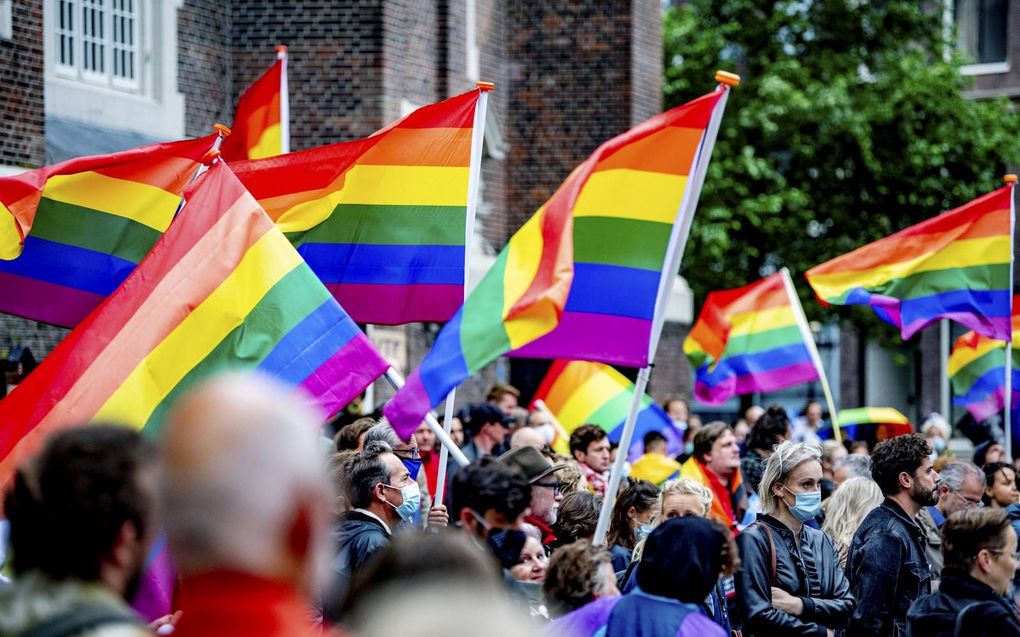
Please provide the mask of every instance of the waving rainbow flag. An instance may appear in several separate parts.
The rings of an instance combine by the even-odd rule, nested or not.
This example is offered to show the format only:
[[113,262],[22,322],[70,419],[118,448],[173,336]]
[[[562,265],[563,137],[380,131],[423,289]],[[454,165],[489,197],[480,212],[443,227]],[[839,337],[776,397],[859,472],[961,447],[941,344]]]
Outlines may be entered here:
[[660,286],[671,285],[676,274],[669,266],[670,246],[684,248],[684,223],[690,224],[700,187],[695,175],[698,165],[706,166],[714,137],[709,140],[708,129],[713,118],[721,117],[726,87],[656,116],[603,145],[573,209],[574,276],[562,318],[557,327],[548,334],[510,353],[513,357],[581,359],[642,368],[650,362],[651,333]]
[[882,319],[900,328],[902,337],[906,339],[941,317],[951,319],[982,335],[1001,340],[1010,340],[1012,227],[1012,187],[1006,186],[958,208],[912,226],[811,269],[805,276],[822,303],[841,305],[866,304]]
[[277,61],[240,96],[232,124],[231,135],[225,139],[221,147],[221,156],[226,162],[264,158],[289,153],[289,100],[287,78],[287,47],[280,45],[277,49]]
[[706,299],[697,320],[684,343],[684,351],[696,373],[695,398],[709,404],[718,404],[735,395],[773,391],[797,384],[817,380],[819,376],[798,323],[796,307],[780,272],[741,288],[710,292]]
[[464,300],[465,254],[469,178],[473,135],[482,133],[475,127],[480,88],[419,109],[398,122],[368,138],[261,160],[231,164],[233,171],[292,242],[317,275],[357,322],[381,324],[449,320]]
[[[634,384],[617,370],[606,364],[581,361],[555,360],[538,389],[533,400],[542,400],[568,435],[581,425],[594,423],[606,431],[611,441],[619,442],[635,389]],[[642,399],[642,407],[638,414],[634,437],[636,441],[629,453],[633,460],[641,456],[643,436],[652,431],[660,431],[667,437],[671,454],[683,452],[683,432],[675,429],[669,416],[646,394]],[[569,455],[567,438],[559,437],[553,446],[560,454]]]
[[29,377],[0,403],[0,484],[4,483],[19,462],[34,451],[50,431],[99,419],[157,432],[168,409],[181,392],[211,374],[228,369],[255,369],[305,390],[327,414],[335,413],[389,366],[306,265],[295,250],[222,162],[218,162],[186,191],[187,209],[116,292],[72,331]]
[[181,193],[197,169],[201,158],[212,148],[216,135],[199,139],[151,145],[108,155],[78,158],[0,179],[0,312],[71,328],[120,285],[168,228],[181,202]]
[[[954,396],[954,403],[967,409],[977,422],[981,422],[1003,410],[1005,405],[1005,341],[995,340],[970,331],[956,338],[947,366],[947,373],[951,380]],[[1013,334],[1011,375],[1012,379],[1012,395],[1011,404],[1014,410],[1020,406],[1020,316],[1014,314],[1012,321]],[[1014,297],[1014,308],[1020,298]]]

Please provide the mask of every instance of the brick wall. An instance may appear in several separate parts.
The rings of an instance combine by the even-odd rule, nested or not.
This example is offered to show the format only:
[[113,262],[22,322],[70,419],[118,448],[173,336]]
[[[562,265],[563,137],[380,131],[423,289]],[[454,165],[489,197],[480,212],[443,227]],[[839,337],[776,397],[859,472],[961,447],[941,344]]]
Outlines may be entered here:
[[403,116],[402,104],[405,100],[415,107],[432,103],[446,97],[440,93],[437,44],[438,26],[436,3],[424,2],[417,0],[390,0],[384,3],[383,22],[383,52],[382,77],[384,90],[383,99],[383,118],[386,123]]
[[0,40],[0,84],[3,88],[3,97],[0,101],[0,163],[29,168],[37,167],[45,163],[44,111],[43,4],[37,0],[13,0],[12,11],[13,36],[11,40]]
[[221,2],[209,0],[186,0],[178,11],[177,24],[178,50],[178,63],[177,68],[179,89],[185,97],[185,131],[187,136],[196,137],[208,134],[213,124],[218,122],[229,124],[233,114],[233,70],[230,52],[230,2]]

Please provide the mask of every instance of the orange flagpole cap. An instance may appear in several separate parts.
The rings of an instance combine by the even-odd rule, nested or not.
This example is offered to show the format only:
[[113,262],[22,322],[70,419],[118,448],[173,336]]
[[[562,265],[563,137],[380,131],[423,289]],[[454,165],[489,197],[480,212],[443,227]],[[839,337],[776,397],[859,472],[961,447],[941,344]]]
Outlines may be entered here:
[[225,137],[229,137],[231,134],[231,129],[225,125],[220,123],[215,123],[213,126],[213,130],[218,133]]
[[721,70],[718,70],[715,75],[714,79],[721,84],[723,84],[734,87],[739,85],[741,81],[740,75]]
[[200,161],[203,164],[209,166],[220,157],[221,153],[220,149],[211,149],[203,155]]
[[288,46],[283,44],[280,44],[276,45],[275,50],[278,54],[281,53],[287,53],[288,49]]
[[489,82],[480,81],[476,83],[476,87],[483,91],[491,91],[495,89],[495,83]]
[[1017,174],[1009,173],[1011,174],[1004,174],[1003,181],[1008,184],[1012,184],[1017,182],[1018,178]]

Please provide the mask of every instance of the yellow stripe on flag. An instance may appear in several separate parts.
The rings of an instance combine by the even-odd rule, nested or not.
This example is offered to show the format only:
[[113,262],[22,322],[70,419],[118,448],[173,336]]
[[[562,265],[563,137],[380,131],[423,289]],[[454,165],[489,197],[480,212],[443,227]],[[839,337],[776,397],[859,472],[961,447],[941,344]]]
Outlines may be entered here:
[[248,150],[249,159],[258,159],[276,156],[282,154],[282,130],[281,125],[277,123],[269,126],[262,132],[257,143]]
[[275,284],[303,261],[281,233],[269,230],[246,253],[236,269],[161,342],[145,357],[98,411],[95,419],[120,422],[141,428],[158,405],[185,376],[212,352],[219,343],[237,327]]
[[20,256],[22,249],[21,237],[18,229],[18,225],[12,212],[2,203],[0,203],[0,259],[11,260]]
[[983,238],[955,241],[939,251],[901,262],[864,270],[817,274],[810,276],[812,286],[820,297],[824,299],[839,297],[849,289],[858,287],[863,288],[875,288],[892,280],[904,278],[912,274],[935,271],[946,269],[1009,263],[1011,240],[1009,236],[995,236]]
[[614,396],[620,392],[621,386],[617,381],[607,374],[594,374],[577,387],[573,393],[556,415],[558,420],[568,433],[587,422],[598,406],[592,404],[592,396],[607,397]]
[[728,337],[742,336],[774,329],[796,325],[796,319],[791,306],[780,306],[761,311],[755,311],[736,314],[730,317],[731,329]]
[[579,196],[573,211],[575,217],[588,216],[604,216],[672,224],[676,220],[688,177],[663,173],[626,169],[612,169],[591,173]]
[[544,206],[526,222],[511,238],[507,245],[507,260],[503,276],[504,286],[503,310],[504,326],[512,349],[520,346],[549,331],[549,326],[531,324],[529,320],[507,320],[508,313],[529,288],[538,270],[543,252],[542,221],[545,215]]
[[957,347],[952,353],[947,363],[947,375],[951,377],[970,364],[991,351],[1004,348],[1004,342],[985,337],[981,337],[976,348],[966,347]]
[[69,175],[54,175],[47,180],[42,193],[45,198],[127,218],[162,232],[166,230],[173,218],[181,198],[177,195],[148,184],[115,178],[88,171]]

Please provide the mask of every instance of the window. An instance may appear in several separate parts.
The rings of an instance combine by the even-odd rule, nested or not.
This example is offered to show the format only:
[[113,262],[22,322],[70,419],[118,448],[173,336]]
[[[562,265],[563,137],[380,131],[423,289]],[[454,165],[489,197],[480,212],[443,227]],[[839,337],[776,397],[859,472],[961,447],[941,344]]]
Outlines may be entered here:
[[54,56],[58,75],[84,80],[91,83],[137,92],[140,86],[138,69],[139,47],[139,0],[56,0]]
[[1003,66],[1007,61],[1007,21],[1009,4],[1008,0],[954,0],[954,14],[958,48],[973,61],[975,65],[988,65]]

